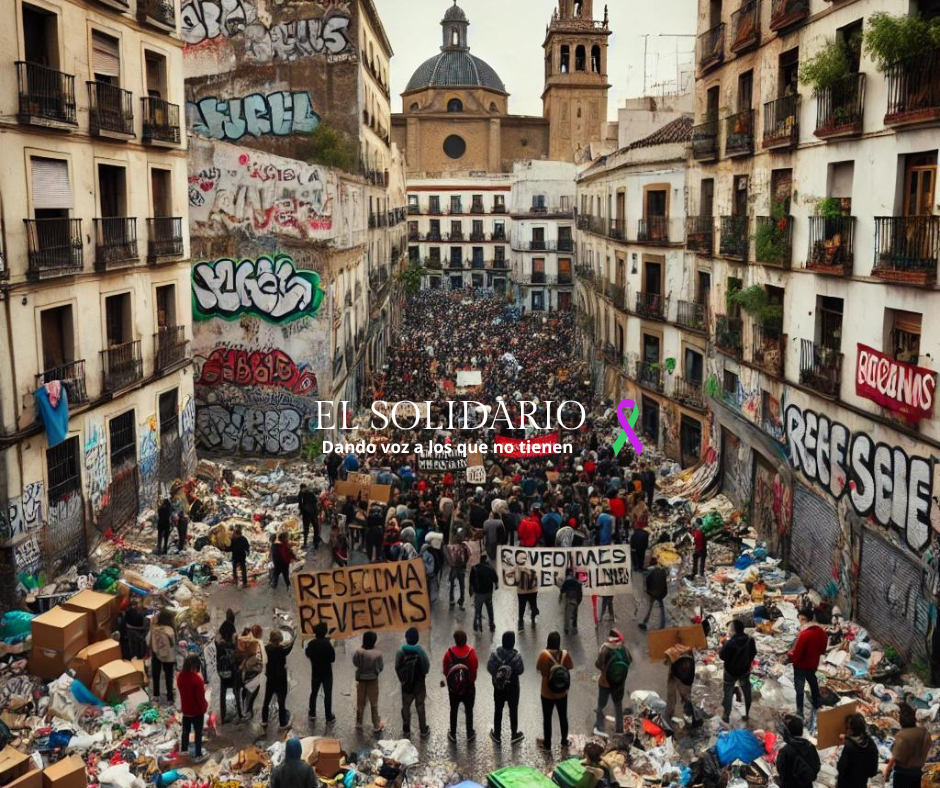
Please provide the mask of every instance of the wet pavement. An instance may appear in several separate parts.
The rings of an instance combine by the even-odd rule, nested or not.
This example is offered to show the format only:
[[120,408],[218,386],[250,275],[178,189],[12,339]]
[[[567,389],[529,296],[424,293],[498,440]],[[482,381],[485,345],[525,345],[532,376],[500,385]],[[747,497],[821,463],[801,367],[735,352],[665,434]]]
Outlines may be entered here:
[[[494,599],[497,629],[495,635],[472,633],[473,608],[468,595],[465,610],[449,609],[444,588],[433,609],[432,628],[421,634],[421,644],[428,650],[431,661],[427,707],[431,736],[423,741],[418,738],[416,715],[412,722],[413,739],[422,760],[454,760],[463,777],[480,779],[491,771],[506,765],[524,763],[547,768],[561,756],[556,717],[553,754],[544,753],[535,746],[541,734],[540,676],[534,671],[535,662],[551,630],[562,632],[562,608],[555,594],[539,595],[540,615],[534,628],[527,618],[524,633],[517,633],[517,646],[525,661],[519,717],[526,740],[516,747],[509,746],[508,717],[504,714],[503,745],[494,744],[488,735],[493,719],[492,683],[484,665],[505,630],[516,628],[518,610],[514,591],[499,589]],[[360,643],[358,636],[336,643],[337,660],[334,669],[333,707],[338,721],[327,729],[320,700],[320,716],[315,722],[307,719],[311,668],[299,641],[288,660],[289,683],[288,708],[293,716],[291,732],[278,732],[275,699],[268,732],[260,727],[261,696],[256,704],[254,721],[220,726],[220,737],[209,746],[213,750],[252,743],[269,743],[289,736],[328,735],[341,739],[347,751],[365,748],[375,741],[367,716],[364,731],[355,731],[355,688],[352,656]],[[595,629],[590,596],[586,597],[580,608],[578,635],[562,635],[562,647],[568,649],[575,664],[569,698],[569,733],[590,735],[594,724],[598,674],[594,666],[598,646],[606,637],[610,621]],[[448,742],[449,707],[446,689],[441,686],[443,657],[457,628],[466,630],[481,662],[474,713],[477,738],[471,745],[466,742],[462,709],[459,719],[457,744]],[[245,590],[227,585],[215,587],[207,599],[213,623],[221,623],[227,607],[237,612],[238,630],[256,623],[263,627],[266,641],[276,607],[294,613],[293,591],[262,584]],[[634,657],[627,684],[627,694],[640,688],[665,694],[666,667],[649,661],[645,634],[637,628],[633,596],[615,596],[616,627],[624,633]],[[386,725],[383,739],[402,739],[401,692],[394,670],[394,656],[404,639],[402,633],[381,633],[377,644],[385,659],[385,669],[380,680],[380,714]],[[328,557],[323,553],[308,555],[306,569],[327,569]],[[218,686],[213,687],[212,711],[218,711]],[[612,706],[608,706],[607,731],[613,730]],[[645,601],[640,601],[640,614],[646,613]]]

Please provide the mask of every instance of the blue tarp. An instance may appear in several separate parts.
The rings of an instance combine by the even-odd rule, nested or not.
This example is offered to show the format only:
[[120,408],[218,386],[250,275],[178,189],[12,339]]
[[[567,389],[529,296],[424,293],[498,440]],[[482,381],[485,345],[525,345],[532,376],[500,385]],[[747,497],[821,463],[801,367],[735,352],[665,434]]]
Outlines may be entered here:
[[68,401],[66,388],[63,384],[57,406],[53,408],[45,387],[38,388],[34,393],[38,414],[44,425],[47,435],[48,447],[55,447],[67,437],[69,420]]

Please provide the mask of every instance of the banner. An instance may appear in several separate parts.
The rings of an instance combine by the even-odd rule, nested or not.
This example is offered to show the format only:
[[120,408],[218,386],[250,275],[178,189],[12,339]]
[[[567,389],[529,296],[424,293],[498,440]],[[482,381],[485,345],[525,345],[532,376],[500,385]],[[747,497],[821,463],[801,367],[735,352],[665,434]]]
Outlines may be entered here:
[[456,387],[459,389],[474,388],[482,385],[482,372],[479,370],[458,370],[456,377]]
[[417,462],[418,470],[430,473],[438,473],[464,471],[468,468],[468,457],[462,457],[455,454],[433,454],[431,455],[418,455]]
[[565,548],[528,548],[503,546],[499,548],[497,569],[504,587],[515,588],[518,593],[549,591],[557,592],[565,579],[567,569],[572,567],[586,594],[615,595],[631,593],[631,565],[629,548],[624,546],[579,547]]
[[344,639],[366,631],[406,631],[411,626],[423,631],[431,626],[431,611],[423,560],[418,558],[405,562],[392,562],[337,568],[326,571],[297,573],[294,577],[295,596],[298,608],[299,633],[302,638],[312,638],[316,623],[325,622],[333,639]]
[[930,418],[936,387],[936,373],[932,370],[901,362],[865,345],[857,344],[856,394],[900,414],[909,422]]
[[500,436],[495,439],[495,451],[505,457],[515,457],[544,456],[559,453],[560,449],[559,435],[555,432],[551,434],[531,439],[522,439]]

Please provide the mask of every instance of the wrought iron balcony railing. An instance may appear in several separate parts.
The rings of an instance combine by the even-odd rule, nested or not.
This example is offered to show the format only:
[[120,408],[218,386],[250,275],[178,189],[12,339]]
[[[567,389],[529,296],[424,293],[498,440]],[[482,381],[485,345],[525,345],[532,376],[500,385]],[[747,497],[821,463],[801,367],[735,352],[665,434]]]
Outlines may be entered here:
[[90,134],[98,136],[107,136],[113,138],[129,139],[135,136],[134,127],[133,96],[131,92],[109,83],[89,81],[87,85],[89,97],[89,110]]
[[854,260],[854,238],[855,216],[830,217],[814,216],[809,218],[809,246],[806,267],[819,273],[826,273],[841,276],[852,271]]
[[77,126],[77,117],[74,76],[32,62],[16,61],[19,98],[18,121],[25,124],[52,122]]
[[865,74],[857,73],[844,78],[829,86],[815,92],[817,113],[815,136],[822,139],[857,136],[861,134],[863,126],[865,91]]
[[122,389],[139,381],[143,378],[143,366],[141,352],[141,344],[139,340],[129,342],[101,350],[104,392],[112,392]]
[[100,270],[104,270],[115,264],[132,262],[139,259],[138,251],[136,218],[131,217],[94,218],[95,240],[95,266]]
[[34,279],[76,274],[83,269],[83,243],[80,219],[62,218],[50,218],[48,219],[24,220],[27,237],[27,252],[29,276]]
[[78,360],[44,370],[36,376],[36,388],[56,381],[60,381],[67,394],[67,400],[70,407],[88,402],[85,373],[85,360]]
[[799,383],[827,396],[836,398],[839,396],[841,381],[841,371],[843,354],[837,350],[807,339],[802,339],[801,343]]

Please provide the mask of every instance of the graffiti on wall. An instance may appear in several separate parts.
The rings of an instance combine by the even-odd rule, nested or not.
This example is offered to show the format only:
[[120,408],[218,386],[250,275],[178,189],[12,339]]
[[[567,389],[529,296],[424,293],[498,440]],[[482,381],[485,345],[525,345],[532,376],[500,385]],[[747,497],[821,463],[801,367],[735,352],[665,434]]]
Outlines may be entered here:
[[196,432],[199,445],[211,451],[235,452],[258,455],[279,455],[297,452],[300,447],[300,433],[303,427],[303,420],[300,413],[293,408],[267,409],[262,407],[209,405],[200,408],[197,413]]
[[195,470],[196,462],[195,439],[195,399],[187,394],[181,410],[181,452],[184,478],[188,478]]
[[919,553],[928,545],[933,491],[933,470],[930,459],[916,456],[911,457],[900,447],[877,442],[866,432],[851,433],[847,427],[824,416],[792,404],[786,407],[786,429],[792,465],[808,479],[816,483],[837,500],[846,494],[856,512],[863,517],[872,517],[879,525],[896,529],[903,534],[909,547]]
[[247,135],[259,137],[271,134],[278,136],[309,133],[318,126],[320,118],[314,110],[309,92],[280,90],[266,94],[258,93],[225,99],[213,96],[187,102],[186,108],[189,127],[194,133],[209,139],[237,142]]
[[195,385],[213,388],[222,385],[253,386],[283,388],[298,396],[317,397],[318,389],[316,375],[302,364],[298,365],[287,353],[278,349],[250,351],[228,347],[219,347],[212,351],[208,358],[204,359],[197,374]]
[[13,497],[8,500],[8,510],[5,517],[0,516],[0,542],[39,530],[43,522],[43,509],[44,485],[43,481],[39,481],[25,485],[21,496]]
[[751,498],[751,480],[752,452],[751,447],[728,430],[723,428],[721,432],[722,440],[720,452],[722,477],[722,488],[729,496],[736,505],[740,506]]
[[791,488],[775,469],[767,463],[759,459],[755,466],[752,515],[755,526],[762,538],[767,539],[771,544],[775,553],[782,553],[782,546],[790,532],[792,512],[792,495]]
[[89,499],[93,516],[97,515],[108,504],[108,463],[106,442],[102,425],[90,421],[86,421],[84,444],[84,460]]
[[17,544],[14,549],[14,562],[18,573],[22,572],[29,573],[34,573],[40,569],[42,561],[42,555],[38,533],[28,535],[28,537]]
[[138,464],[140,477],[141,494],[140,505],[144,507],[151,507],[156,506],[159,490],[159,450],[156,414],[152,414],[140,427],[139,456]]
[[316,314],[322,302],[323,295],[318,274],[312,271],[298,271],[289,255],[277,254],[272,257],[262,256],[256,260],[246,259],[236,262],[228,257],[211,262],[201,262],[194,267],[192,276],[194,319],[205,320],[218,317],[227,320],[234,320],[243,315],[258,317],[269,322],[281,323]]

